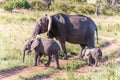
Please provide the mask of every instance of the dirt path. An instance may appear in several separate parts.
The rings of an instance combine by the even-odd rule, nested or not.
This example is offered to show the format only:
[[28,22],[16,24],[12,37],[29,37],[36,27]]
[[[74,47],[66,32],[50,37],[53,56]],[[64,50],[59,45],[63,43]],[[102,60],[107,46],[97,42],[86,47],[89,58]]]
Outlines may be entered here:
[[[48,68],[44,67],[44,65],[40,65],[35,67],[33,66],[32,66],[24,68],[17,68],[11,71],[1,72],[0,75],[0,80],[14,80],[14,79],[16,76],[25,74],[30,73],[37,72],[39,70],[45,70]],[[102,39],[107,41],[106,42],[110,43],[106,45],[108,46],[105,46],[101,48],[103,52],[104,54],[104,52],[107,48],[111,48],[115,50],[117,50],[120,46],[120,45],[117,44],[112,42],[114,39],[115,38],[108,37],[98,36]],[[58,70],[57,72],[49,74],[47,75],[46,73],[47,77],[48,78],[44,77],[41,77],[43,78],[39,77],[39,76],[34,79],[34,80],[49,80],[47,79],[52,80],[54,80],[52,79],[56,76],[61,76],[66,75],[66,72],[62,70]],[[83,66],[83,67],[76,70],[75,71],[75,72],[80,73],[84,73],[89,71],[93,69],[92,68],[95,66],[88,66],[87,65]],[[60,63],[65,63],[70,60],[60,60]],[[73,57],[68,58],[71,60],[75,58],[77,56],[73,56]],[[54,67],[54,63],[53,61],[50,67]],[[95,68],[98,69],[100,68]],[[32,80],[33,80],[33,79],[29,79]]]
[[[40,70],[47,70],[48,68],[43,65],[45,64],[43,64],[36,66],[32,66],[24,68],[19,68],[19,67],[15,69],[8,71],[4,71],[0,72],[0,80],[14,80],[15,77],[19,75],[24,75],[25,74],[32,73],[36,72]],[[60,63],[65,63],[69,60],[59,60]],[[54,67],[55,66],[54,62],[51,62],[51,63],[50,67]],[[73,56],[68,59],[71,60],[75,58],[75,56]],[[61,72],[59,69],[58,73]]]

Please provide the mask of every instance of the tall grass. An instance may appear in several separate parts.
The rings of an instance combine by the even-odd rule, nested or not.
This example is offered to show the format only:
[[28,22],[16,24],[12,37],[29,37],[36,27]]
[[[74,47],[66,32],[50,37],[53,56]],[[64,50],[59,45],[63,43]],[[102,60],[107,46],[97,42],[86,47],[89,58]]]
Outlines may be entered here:
[[[0,26],[0,30],[1,44],[2,47],[0,47],[1,54],[0,55],[0,60],[1,64],[0,66],[0,70],[8,68],[12,68],[16,66],[20,66],[24,65],[22,62],[22,52],[23,46],[25,42],[25,39],[29,38],[30,34],[27,33],[31,33],[32,28],[31,24],[32,25],[31,23],[27,24],[27,25],[23,23],[21,24],[9,23],[11,24],[5,24]],[[29,62],[29,66],[30,65],[32,61],[30,60],[32,59],[27,59],[27,58],[25,59],[29,61],[26,62]],[[28,63],[25,64],[28,65]]]

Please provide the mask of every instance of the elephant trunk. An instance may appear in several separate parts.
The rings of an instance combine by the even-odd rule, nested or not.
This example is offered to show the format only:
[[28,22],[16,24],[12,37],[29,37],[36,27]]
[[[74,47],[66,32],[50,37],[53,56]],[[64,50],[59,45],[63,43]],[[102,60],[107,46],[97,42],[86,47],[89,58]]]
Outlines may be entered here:
[[36,30],[38,29],[34,29],[32,36],[32,38],[35,38],[37,35],[38,34]]
[[25,52],[25,48],[23,51],[23,62],[24,64]]
[[35,38],[37,35],[38,34],[40,33],[40,28],[37,23],[36,25],[35,23],[35,26],[33,30],[32,37],[33,38]]

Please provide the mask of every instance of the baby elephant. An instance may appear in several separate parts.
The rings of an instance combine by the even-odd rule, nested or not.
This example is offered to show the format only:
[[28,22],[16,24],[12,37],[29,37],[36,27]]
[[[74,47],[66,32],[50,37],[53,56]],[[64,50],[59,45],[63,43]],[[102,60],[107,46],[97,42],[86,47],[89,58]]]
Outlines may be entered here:
[[49,66],[52,58],[52,55],[56,64],[56,69],[60,68],[59,67],[59,59],[58,52],[60,49],[60,48],[56,41],[52,39],[48,38],[31,38],[28,40],[27,41],[24,47],[23,54],[23,61],[24,63],[25,53],[27,50],[27,53],[34,49],[35,53],[34,62],[34,66],[37,66],[37,61],[40,60],[40,59],[42,55],[46,56],[47,55],[48,56],[48,60],[46,64],[45,65],[47,68]]
[[95,65],[97,68],[98,61],[101,60],[102,54],[102,52],[100,48],[87,48],[83,50],[82,53],[82,57],[86,55],[88,56],[88,65],[90,66],[92,64],[93,60],[95,61]]

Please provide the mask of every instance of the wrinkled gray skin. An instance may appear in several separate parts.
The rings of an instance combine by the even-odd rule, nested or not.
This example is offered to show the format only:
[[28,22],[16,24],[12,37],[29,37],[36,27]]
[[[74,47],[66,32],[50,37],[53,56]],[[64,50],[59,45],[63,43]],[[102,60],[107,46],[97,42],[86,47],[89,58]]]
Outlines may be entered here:
[[103,60],[101,59],[102,55],[102,52],[100,48],[87,48],[83,50],[82,53],[82,57],[86,56],[84,55],[88,56],[88,65],[90,66],[92,63],[92,59],[96,60],[95,61],[95,65],[97,68],[98,64],[98,61]]
[[47,55],[48,56],[48,60],[46,64],[45,65],[47,68],[49,66],[52,58],[52,55],[56,64],[56,69],[60,68],[59,67],[59,60],[58,51],[60,50],[59,46],[55,40],[48,38],[31,38],[28,40],[27,41],[24,47],[23,54],[23,61],[24,63],[25,53],[26,52],[30,52],[32,50],[36,51],[35,52],[34,62],[34,66],[37,66],[37,61],[40,60],[38,61],[42,62],[40,59],[42,55],[46,56]]
[[62,50],[64,54],[63,55],[64,57],[62,58],[67,59],[67,53],[65,43],[65,41],[75,44],[79,44],[81,47],[82,48],[80,53],[79,53],[78,57],[81,57],[81,53],[83,49],[87,46],[88,47],[95,47],[94,42],[94,34],[96,30],[97,40],[98,43],[98,35],[97,28],[94,22],[89,17],[82,15],[70,15],[59,13],[51,16],[44,16],[40,18],[36,21],[32,36],[32,37],[36,37],[39,33],[40,34],[47,32],[48,37],[51,38],[55,37],[55,38],[60,41],[59,42],[61,46]]

